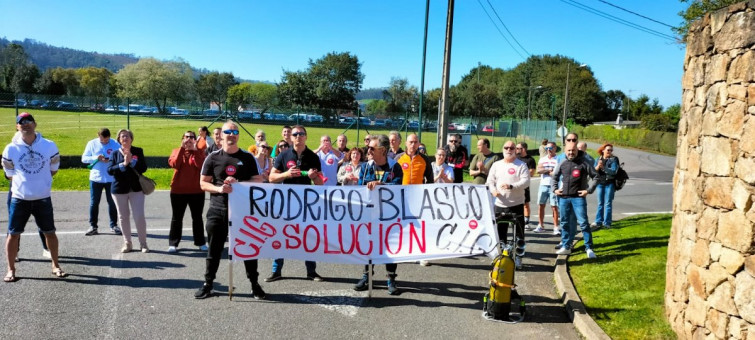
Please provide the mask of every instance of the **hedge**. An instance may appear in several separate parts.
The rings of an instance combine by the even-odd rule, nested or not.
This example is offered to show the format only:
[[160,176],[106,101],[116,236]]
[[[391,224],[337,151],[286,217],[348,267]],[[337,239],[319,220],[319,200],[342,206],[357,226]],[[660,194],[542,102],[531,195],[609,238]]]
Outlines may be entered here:
[[612,126],[608,125],[591,125],[586,127],[578,126],[571,126],[570,131],[578,134],[583,139],[595,140],[602,143],[608,142],[618,146],[625,146],[652,151],[664,154],[672,155],[676,155],[677,139],[677,132],[664,132],[630,128],[620,129],[616,129]]

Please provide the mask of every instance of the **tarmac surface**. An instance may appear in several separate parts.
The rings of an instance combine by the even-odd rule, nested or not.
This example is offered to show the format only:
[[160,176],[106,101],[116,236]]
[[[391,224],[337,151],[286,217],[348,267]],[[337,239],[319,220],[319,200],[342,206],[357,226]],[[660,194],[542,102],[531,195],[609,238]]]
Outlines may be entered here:
[[[550,233],[527,233],[527,252],[522,270],[516,273],[516,284],[528,307],[528,318],[518,325],[486,321],[481,317],[482,298],[486,291],[490,260],[482,256],[435,261],[430,268],[411,263],[399,264],[397,281],[403,292],[400,296],[388,296],[384,283],[384,266],[376,266],[375,289],[370,299],[365,292],[352,291],[352,287],[361,275],[362,266],[318,263],[318,272],[326,282],[306,281],[303,261],[288,260],[283,271],[284,280],[268,283],[261,280],[270,274],[271,260],[261,260],[259,267],[261,284],[268,294],[268,300],[258,301],[251,297],[249,283],[240,264],[233,266],[235,293],[232,301],[228,299],[229,267],[227,260],[222,262],[215,285],[216,296],[203,300],[193,299],[194,291],[202,285],[205,253],[192,244],[188,212],[184,225],[184,237],[177,254],[167,254],[170,207],[168,191],[157,191],[145,199],[150,253],[120,253],[122,238],[109,232],[105,202],[101,204],[100,235],[88,237],[83,235],[88,226],[88,192],[54,192],[52,196],[61,248],[60,265],[70,275],[62,280],[52,276],[49,260],[43,258],[35,226],[31,220],[23,237],[17,270],[18,282],[0,284],[0,295],[2,300],[0,337],[103,339],[148,338],[184,338],[201,339],[218,337],[348,339],[357,337],[389,339],[516,338],[579,339],[555,290],[553,273],[556,257],[553,249],[558,239]],[[614,220],[638,213],[670,212],[674,158],[615,147],[631,178],[627,186],[617,193],[614,203]],[[4,204],[0,208],[0,224],[7,225],[7,208]],[[594,219],[595,197],[588,198],[590,220]],[[600,239],[594,239],[596,254],[600,256]],[[537,207],[534,203],[532,221],[537,221]],[[538,181],[532,181],[532,193],[537,192]],[[549,231],[552,227],[549,213],[545,225]],[[3,251],[0,263],[8,263]]]

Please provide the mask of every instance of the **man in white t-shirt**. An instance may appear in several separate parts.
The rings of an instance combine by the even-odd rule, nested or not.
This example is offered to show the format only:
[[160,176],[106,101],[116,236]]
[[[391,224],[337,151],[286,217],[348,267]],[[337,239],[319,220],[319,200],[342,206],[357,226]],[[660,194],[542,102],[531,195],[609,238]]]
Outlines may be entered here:
[[332,147],[331,138],[327,135],[323,135],[320,139],[320,146],[316,153],[320,159],[322,175],[328,179],[324,181],[323,185],[328,186],[332,186],[337,185],[337,176],[339,160],[343,157],[342,153]]
[[534,232],[539,233],[546,231],[543,226],[544,221],[545,205],[549,202],[551,206],[552,210],[554,224],[553,233],[555,235],[561,234],[558,227],[559,223],[559,214],[556,194],[551,191],[551,177],[555,168],[558,164],[556,157],[556,146],[554,142],[548,142],[544,149],[545,153],[543,157],[539,160],[536,171],[541,176],[538,199],[539,209],[539,223]]
[[515,262],[517,269],[521,269],[524,252],[524,214],[525,190],[530,184],[530,174],[526,163],[518,159],[515,150],[515,145],[513,141],[507,141],[503,147],[503,159],[495,162],[491,167],[486,181],[486,185],[491,193],[495,198],[495,206],[494,213],[498,220],[497,226],[499,237],[503,243],[507,244],[509,223],[498,218],[504,214],[513,214],[515,218],[515,237],[516,250]]

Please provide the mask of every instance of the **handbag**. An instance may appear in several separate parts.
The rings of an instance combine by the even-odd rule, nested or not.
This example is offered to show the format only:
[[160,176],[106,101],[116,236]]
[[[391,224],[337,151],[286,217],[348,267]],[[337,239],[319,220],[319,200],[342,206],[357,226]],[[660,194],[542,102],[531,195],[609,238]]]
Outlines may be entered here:
[[155,191],[156,183],[154,180],[147,177],[139,173],[135,170],[136,169],[131,168],[130,169],[136,173],[138,177],[139,183],[142,189],[142,192],[146,195],[148,195]]

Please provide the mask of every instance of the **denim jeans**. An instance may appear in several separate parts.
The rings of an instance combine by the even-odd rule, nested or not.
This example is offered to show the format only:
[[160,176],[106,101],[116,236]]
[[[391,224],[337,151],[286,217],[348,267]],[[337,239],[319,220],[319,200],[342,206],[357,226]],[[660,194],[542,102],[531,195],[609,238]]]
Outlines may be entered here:
[[[559,213],[566,217],[573,213],[582,232],[586,249],[592,249],[592,237],[590,228],[587,217],[586,202],[585,197],[563,197],[559,197]],[[570,247],[573,242],[577,230],[572,230],[568,225],[569,223],[568,218],[563,218],[560,220],[561,234],[561,244]]]
[[97,229],[98,227],[99,206],[101,199],[103,189],[105,190],[109,216],[110,220],[110,227],[112,228],[117,226],[117,221],[118,219],[116,206],[111,195],[111,189],[112,183],[110,182],[102,183],[90,181],[90,195],[89,218],[89,223],[91,227]]
[[606,226],[610,226],[612,222],[612,202],[614,198],[615,190],[615,186],[612,180],[609,184],[598,184],[596,191],[598,203],[597,207],[597,211],[595,221],[596,224],[601,224]]
[[[316,274],[316,262],[314,261],[305,261],[305,264],[307,276],[311,276],[315,274]],[[282,272],[282,268],[284,263],[284,259],[280,258],[281,259],[275,259],[272,266],[272,272],[280,274]]]
[[22,234],[28,221],[29,217],[34,216],[37,225],[40,232],[45,233],[54,233],[56,229],[54,223],[54,215],[51,197],[47,197],[39,200],[24,200],[16,198],[12,198],[9,205],[9,221],[8,234],[13,235]]

